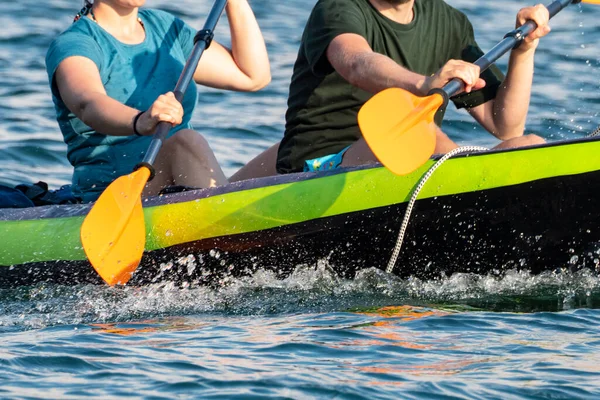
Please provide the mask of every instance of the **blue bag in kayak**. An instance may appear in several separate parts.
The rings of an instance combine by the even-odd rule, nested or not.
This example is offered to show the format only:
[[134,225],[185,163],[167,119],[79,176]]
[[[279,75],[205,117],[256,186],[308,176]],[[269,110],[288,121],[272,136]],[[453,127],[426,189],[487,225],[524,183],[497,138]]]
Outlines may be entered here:
[[34,204],[22,191],[2,185],[0,185],[0,208],[20,208],[33,207]]

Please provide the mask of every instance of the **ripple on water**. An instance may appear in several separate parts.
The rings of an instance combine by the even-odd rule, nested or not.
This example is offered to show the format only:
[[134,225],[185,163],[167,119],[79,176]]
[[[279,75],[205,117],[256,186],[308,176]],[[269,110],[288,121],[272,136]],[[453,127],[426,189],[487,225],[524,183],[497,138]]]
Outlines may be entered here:
[[[506,277],[456,276],[434,282],[402,280],[375,269],[362,271],[353,281],[337,278],[324,261],[315,267],[303,266],[287,279],[277,279],[269,272],[262,271],[221,288],[191,287],[181,289],[172,284],[117,288],[85,286],[40,286],[0,291],[0,351],[5,393],[53,393],[55,397],[83,395],[100,397],[139,396],[146,397],[161,393],[186,396],[192,391],[204,398],[230,398],[244,393],[259,397],[311,398],[396,398],[400,389],[403,398],[430,398],[452,393],[453,398],[505,398],[507,392],[518,399],[524,396],[592,398],[598,393],[597,381],[600,376],[593,357],[600,348],[600,336],[597,331],[600,315],[597,310],[577,309],[557,313],[541,312],[527,314],[481,311],[487,304],[498,310],[540,310],[552,296],[552,305],[560,309],[564,291],[599,301],[598,278],[586,272],[532,277],[526,272],[510,271]],[[500,296],[506,301],[500,305],[487,300]],[[55,384],[57,378],[65,380],[59,389]]]

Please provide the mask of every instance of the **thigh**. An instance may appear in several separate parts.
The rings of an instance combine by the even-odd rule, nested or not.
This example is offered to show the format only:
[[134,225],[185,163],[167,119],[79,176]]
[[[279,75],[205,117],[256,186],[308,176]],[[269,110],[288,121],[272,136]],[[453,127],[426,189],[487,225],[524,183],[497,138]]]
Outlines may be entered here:
[[173,181],[169,163],[164,159],[160,161],[160,154],[153,165],[155,174],[152,180],[147,183],[142,196],[149,196],[156,195],[164,188],[173,185]]
[[[362,137],[348,149],[344,155],[341,166],[353,166],[374,163],[379,161],[366,142]],[[459,146],[451,140],[442,130],[438,128],[436,134],[436,142],[435,153],[445,153]]]
[[434,152],[436,154],[445,154],[459,146],[449,138],[441,129],[437,128],[436,135],[436,144]]
[[171,136],[165,139],[157,156],[153,164],[155,175],[153,179],[147,183],[146,187],[143,194],[146,196],[157,195],[163,188],[174,185],[172,169],[172,159],[175,155],[174,146],[178,132]]
[[234,182],[249,179],[277,175],[276,165],[278,150],[280,142],[278,142],[258,155],[232,175],[229,179],[230,182]]
[[347,166],[353,166],[373,163],[378,162],[377,158],[371,150],[365,140],[362,138],[358,140],[358,141],[351,145],[349,149],[345,152],[340,166],[344,167]]

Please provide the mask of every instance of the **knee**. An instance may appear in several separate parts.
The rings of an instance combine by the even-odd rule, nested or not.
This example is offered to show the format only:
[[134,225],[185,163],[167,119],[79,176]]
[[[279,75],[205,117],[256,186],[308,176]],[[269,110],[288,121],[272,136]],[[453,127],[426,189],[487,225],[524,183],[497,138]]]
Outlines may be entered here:
[[206,139],[199,133],[193,130],[189,129],[184,129],[177,132],[172,136],[165,142],[165,146],[177,151],[184,151],[203,152],[211,150]]
[[500,148],[510,148],[517,147],[530,146],[537,145],[545,143],[544,139],[534,134],[525,135],[509,139],[505,141],[498,146]]
[[517,137],[506,140],[502,142],[498,145],[493,148],[495,149],[504,149],[521,147],[538,145],[546,143],[544,139],[539,136],[532,134]]
[[449,138],[440,128],[436,128],[436,140],[434,154],[445,154],[459,146]]
[[529,134],[521,137],[521,141],[520,145],[523,146],[528,146],[537,145],[541,144],[546,143],[544,139],[537,135],[533,134]]

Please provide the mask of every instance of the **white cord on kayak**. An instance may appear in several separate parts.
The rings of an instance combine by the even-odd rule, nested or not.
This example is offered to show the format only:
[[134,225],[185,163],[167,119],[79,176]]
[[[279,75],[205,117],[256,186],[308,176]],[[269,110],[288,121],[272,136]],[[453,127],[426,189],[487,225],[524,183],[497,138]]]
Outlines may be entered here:
[[401,249],[407,227],[414,204],[420,192],[429,178],[432,176],[436,169],[440,167],[446,160],[458,154],[469,152],[475,152],[488,150],[488,148],[476,146],[461,146],[447,153],[436,162],[423,176],[415,189],[407,206],[396,244],[386,270],[387,273],[392,273]]
[[600,126],[598,126],[592,133],[588,135],[588,137],[592,137],[600,135]]

